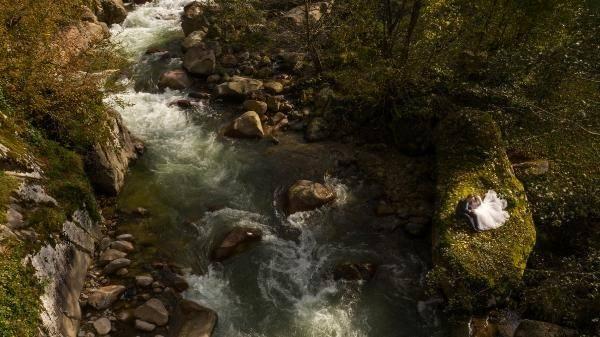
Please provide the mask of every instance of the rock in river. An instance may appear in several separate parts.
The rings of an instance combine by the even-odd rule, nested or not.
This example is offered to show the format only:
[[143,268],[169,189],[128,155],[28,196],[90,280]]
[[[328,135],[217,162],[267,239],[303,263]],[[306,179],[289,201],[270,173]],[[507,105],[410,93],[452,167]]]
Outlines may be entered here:
[[255,100],[245,100],[243,104],[243,108],[248,111],[254,111],[259,114],[265,114],[267,111],[268,107],[267,103],[261,101]]
[[295,183],[289,188],[287,196],[287,208],[288,214],[292,214],[298,212],[312,210],[334,201],[336,197],[335,191],[330,188],[318,183],[306,180],[300,180]]
[[213,252],[212,259],[216,261],[221,261],[241,252],[247,248],[249,244],[261,240],[262,236],[262,232],[258,229],[254,228],[247,228],[239,227],[241,228],[236,228],[229,232],[218,247]]
[[242,98],[251,93],[259,90],[263,88],[263,84],[262,81],[254,79],[238,76],[234,76],[227,82],[216,86],[215,91],[216,96],[221,97],[225,97]]
[[130,260],[126,258],[119,258],[112,261],[105,266],[103,272],[106,276],[107,275],[111,274],[120,269],[128,266],[131,264],[131,260]]
[[135,309],[134,314],[135,317],[141,320],[161,326],[167,324],[169,317],[168,311],[162,302],[156,298],[152,298],[146,302]]
[[211,50],[207,50],[199,47],[190,48],[185,54],[183,61],[183,67],[189,72],[195,75],[211,75],[215,70],[216,62],[215,53]]
[[264,136],[264,132],[261,121],[259,115],[253,111],[249,111],[234,120],[230,125],[226,127],[224,132],[225,136],[237,138],[260,138]]
[[178,90],[184,89],[190,87],[193,83],[192,79],[188,75],[185,71],[180,69],[172,70],[161,74],[158,85],[161,88],[168,88]]
[[212,310],[201,306],[192,301],[182,300],[179,305],[181,309],[182,313],[183,322],[180,329],[174,336],[181,337],[210,337],[215,327],[218,318],[216,313]]

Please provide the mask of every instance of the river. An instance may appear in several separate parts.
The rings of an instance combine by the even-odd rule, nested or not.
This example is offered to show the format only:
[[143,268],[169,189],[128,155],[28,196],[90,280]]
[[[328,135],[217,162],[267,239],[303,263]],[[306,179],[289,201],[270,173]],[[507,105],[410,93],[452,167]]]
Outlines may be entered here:
[[[123,83],[127,89],[110,97],[133,133],[146,142],[147,152],[132,168],[118,202],[119,209],[126,213],[140,207],[146,208],[151,216],[125,222],[122,229],[137,236],[141,258],[150,261],[162,258],[173,260],[186,268],[190,288],[184,295],[218,312],[219,320],[214,337],[363,337],[432,336],[438,329],[432,320],[426,320],[417,312],[418,302],[424,298],[425,278],[430,258],[427,240],[408,237],[403,231],[373,230],[386,227],[386,218],[376,217],[373,211],[382,189],[359,170],[339,163],[356,151],[350,144],[328,143],[308,145],[303,142],[301,136],[292,132],[283,136],[279,145],[264,141],[222,139],[218,134],[219,128],[237,112],[237,108],[223,103],[204,101],[194,108],[185,110],[169,103],[186,96],[187,92],[173,91],[160,92],[156,85],[160,72],[181,67],[180,43],[183,37],[178,17],[186,0],[159,0],[135,8],[122,25],[112,27],[113,41],[119,43],[134,62]],[[317,210],[285,216],[277,200],[284,189],[298,179],[318,180],[336,189],[339,199],[333,204]],[[248,251],[218,264],[211,264],[208,257],[215,241],[235,226],[259,227],[265,234],[263,241]],[[365,284],[332,280],[329,273],[335,265],[347,261],[370,261],[380,265],[375,278]],[[156,46],[165,47],[169,53],[144,54],[147,49]]]

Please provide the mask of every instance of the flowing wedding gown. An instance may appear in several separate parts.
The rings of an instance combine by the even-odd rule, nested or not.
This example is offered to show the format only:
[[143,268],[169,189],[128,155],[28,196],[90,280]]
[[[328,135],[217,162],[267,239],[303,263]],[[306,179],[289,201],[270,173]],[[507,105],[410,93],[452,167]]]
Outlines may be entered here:
[[[489,190],[481,203],[481,205],[473,210],[477,220],[477,228],[482,231],[499,228],[509,219],[509,213],[504,209],[508,206],[506,200],[499,198],[494,190]],[[479,200],[481,200],[478,195]]]

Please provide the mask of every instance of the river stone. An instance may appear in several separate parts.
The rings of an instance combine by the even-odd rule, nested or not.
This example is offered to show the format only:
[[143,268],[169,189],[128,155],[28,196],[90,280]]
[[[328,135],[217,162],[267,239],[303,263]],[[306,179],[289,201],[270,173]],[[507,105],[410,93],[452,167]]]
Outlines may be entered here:
[[325,119],[321,117],[314,118],[308,123],[305,134],[305,139],[310,142],[315,142],[320,141],[326,139],[329,135],[329,130],[327,123]]
[[111,330],[111,323],[109,319],[105,317],[101,317],[93,322],[93,326],[96,331],[99,335],[104,335],[108,334]]
[[114,249],[124,252],[128,253],[133,251],[134,247],[132,243],[128,241],[120,240],[116,241],[113,241],[110,245],[111,248]]
[[264,90],[271,94],[279,94],[284,91],[284,85],[276,81],[269,81],[264,83]]
[[334,269],[333,274],[334,280],[349,280],[347,281],[369,280],[373,278],[377,269],[377,266],[371,263],[346,263],[339,265]]
[[260,241],[262,237],[262,233],[261,229],[238,227],[229,232],[218,247],[213,252],[212,259],[216,261],[222,261],[247,249],[250,243]]
[[178,69],[177,70],[173,70],[165,72],[160,76],[158,84],[159,88],[168,88],[177,90],[181,90],[192,86],[193,82],[187,73],[184,70]]
[[245,77],[237,76],[233,76],[228,82],[220,84],[215,87],[215,94],[219,97],[223,97],[242,98],[249,94],[257,91],[263,88],[263,84],[262,81]]
[[121,285],[110,285],[104,287],[93,290],[91,294],[89,294],[88,299],[88,304],[98,310],[102,310],[110,307],[113,303],[117,301],[121,295],[125,292],[126,288]]
[[98,20],[105,22],[107,25],[118,24],[122,23],[125,19],[127,15],[127,11],[125,8],[122,0],[100,0],[100,5],[98,9],[97,14]]
[[264,132],[261,121],[259,116],[256,112],[252,111],[248,111],[242,115],[234,120],[229,126],[225,128],[224,134],[229,137],[238,138],[260,138],[264,136]]
[[111,274],[120,269],[130,265],[132,261],[126,258],[119,258],[114,260],[109,263],[104,267],[103,272],[106,276],[107,275]]
[[169,315],[167,310],[163,303],[159,299],[153,298],[143,304],[137,307],[134,312],[134,316],[139,319],[148,322],[161,326],[166,325],[169,319]]
[[186,51],[192,48],[197,47],[202,47],[203,45],[203,41],[206,36],[206,32],[202,30],[198,30],[191,33],[183,40],[182,45],[183,50]]
[[126,241],[133,242],[134,240],[134,236],[131,234],[121,234],[116,237],[117,240],[122,241]]
[[545,322],[530,320],[522,320],[515,332],[514,337],[573,337],[578,336],[577,332],[573,330],[565,328],[555,324]]
[[142,320],[136,319],[135,322],[135,328],[141,331],[149,332],[153,331],[156,327],[156,325]]
[[196,48],[191,48],[185,53],[183,61],[183,67],[189,72],[195,75],[201,75],[203,76],[210,75],[215,72],[216,62],[215,54],[212,50],[208,50],[198,47],[194,47]]
[[234,55],[230,54],[226,54],[222,56],[221,61],[221,65],[224,67],[229,68],[233,68],[237,66],[238,62],[237,58]]
[[185,6],[183,14],[181,18],[181,23],[183,31],[186,36],[190,35],[193,31],[204,30],[209,25],[204,15],[207,8],[202,2],[198,1],[193,1]]
[[147,287],[151,285],[154,281],[153,277],[149,275],[140,275],[135,277],[137,287],[138,286],[143,287]]
[[216,313],[212,310],[204,307],[194,302],[187,300],[182,300],[179,304],[181,309],[183,322],[178,332],[173,336],[182,337],[210,337],[217,323],[218,318]]
[[287,195],[287,209],[289,215],[297,212],[312,210],[334,201],[336,197],[335,191],[319,183],[306,180],[300,180],[293,184],[289,189]]
[[266,113],[268,108],[267,103],[261,101],[255,100],[245,100],[243,104],[243,108],[247,111],[254,111],[260,115],[260,114],[264,114]]
[[101,254],[99,258],[99,262],[101,265],[105,265],[111,262],[112,261],[117,259],[126,257],[127,253],[114,249],[107,249]]
[[270,95],[266,97],[266,101],[268,108],[269,111],[274,112],[279,112],[284,101],[285,101],[284,96],[270,96]]

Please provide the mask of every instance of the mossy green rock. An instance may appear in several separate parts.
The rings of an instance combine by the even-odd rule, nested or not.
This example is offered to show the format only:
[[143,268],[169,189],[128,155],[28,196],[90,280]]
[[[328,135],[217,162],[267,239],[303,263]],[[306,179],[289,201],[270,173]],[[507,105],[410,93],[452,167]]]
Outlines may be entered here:
[[[464,110],[449,116],[442,121],[436,134],[437,168],[437,194],[439,207],[434,218],[433,251],[435,270],[432,275],[448,296],[452,304],[472,310],[474,294],[482,292],[489,296],[495,290],[507,289],[521,279],[530,253],[535,243],[536,233],[531,214],[523,187],[514,174],[501,142],[500,131],[489,114],[474,110]],[[464,217],[457,215],[456,209],[461,200],[471,194],[483,196],[490,189],[495,190],[503,198],[507,200],[510,219],[501,227],[492,231],[477,232],[472,229]]]

